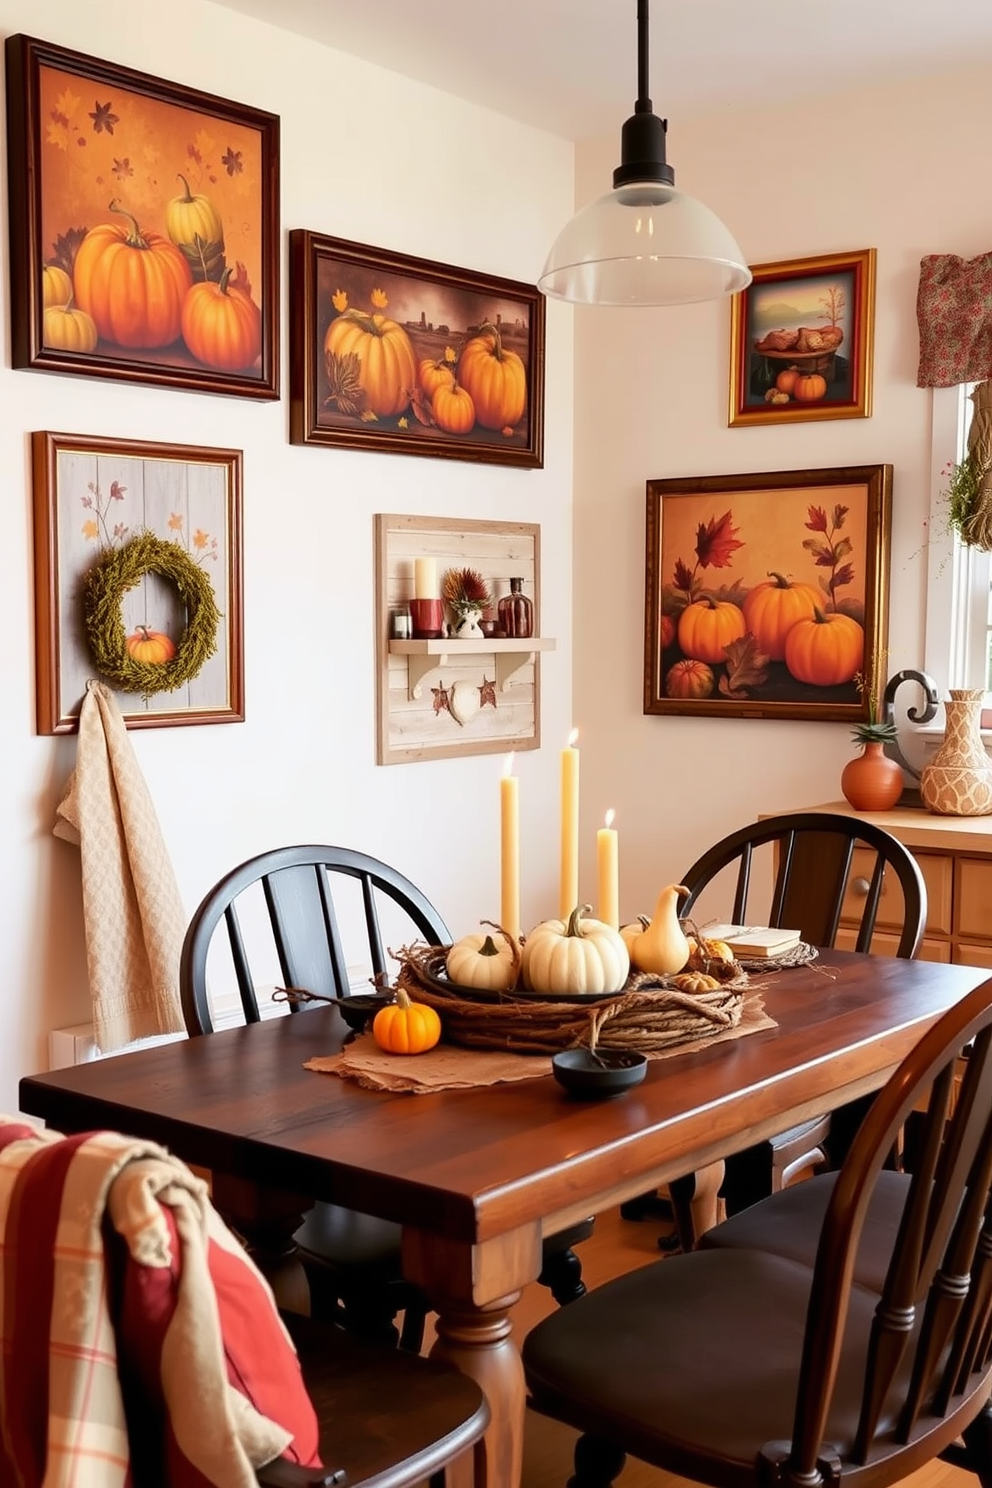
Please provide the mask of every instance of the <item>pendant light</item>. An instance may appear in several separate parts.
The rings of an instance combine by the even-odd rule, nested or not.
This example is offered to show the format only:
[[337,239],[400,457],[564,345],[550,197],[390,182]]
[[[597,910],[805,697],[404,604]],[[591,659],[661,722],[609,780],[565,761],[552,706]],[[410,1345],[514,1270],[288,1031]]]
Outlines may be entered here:
[[674,170],[666,162],[667,121],[654,115],[648,85],[648,0],[637,0],[638,44],[638,94],[634,113],[622,127],[621,163],[613,172],[614,189],[580,210],[562,230],[551,249],[537,285],[547,296],[581,304],[650,306],[693,302],[729,295],[747,287],[752,277],[740,248],[720,219],[702,203],[674,189]]

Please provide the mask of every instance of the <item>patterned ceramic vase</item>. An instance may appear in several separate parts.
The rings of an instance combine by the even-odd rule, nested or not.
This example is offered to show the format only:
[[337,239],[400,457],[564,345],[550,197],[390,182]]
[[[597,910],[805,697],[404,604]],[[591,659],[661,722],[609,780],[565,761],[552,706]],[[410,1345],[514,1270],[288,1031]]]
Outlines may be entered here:
[[984,694],[982,690],[951,689],[945,708],[946,723],[944,740],[931,761],[921,771],[920,788],[923,803],[932,813],[962,816],[992,815],[992,763],[981,740],[980,723]]
[[895,806],[902,794],[904,786],[903,772],[898,763],[886,756],[882,742],[866,742],[863,753],[848,762],[841,774],[841,788],[846,799],[856,811],[885,811]]

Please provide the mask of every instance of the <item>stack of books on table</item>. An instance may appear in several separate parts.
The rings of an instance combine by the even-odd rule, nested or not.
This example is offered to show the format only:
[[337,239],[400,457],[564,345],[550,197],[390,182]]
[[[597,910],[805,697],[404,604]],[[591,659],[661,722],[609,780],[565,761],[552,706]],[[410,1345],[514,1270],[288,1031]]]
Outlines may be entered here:
[[702,934],[705,938],[725,942],[736,958],[755,959],[779,957],[796,948],[801,942],[801,932],[793,929],[713,923],[702,927]]

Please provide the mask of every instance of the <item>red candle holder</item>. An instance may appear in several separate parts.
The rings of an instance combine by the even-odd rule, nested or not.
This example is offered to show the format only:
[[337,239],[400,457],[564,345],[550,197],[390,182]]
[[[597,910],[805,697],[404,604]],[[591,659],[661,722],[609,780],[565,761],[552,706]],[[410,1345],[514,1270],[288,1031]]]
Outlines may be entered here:
[[440,598],[424,599],[413,598],[409,603],[413,639],[435,639],[441,637],[443,620],[443,603]]

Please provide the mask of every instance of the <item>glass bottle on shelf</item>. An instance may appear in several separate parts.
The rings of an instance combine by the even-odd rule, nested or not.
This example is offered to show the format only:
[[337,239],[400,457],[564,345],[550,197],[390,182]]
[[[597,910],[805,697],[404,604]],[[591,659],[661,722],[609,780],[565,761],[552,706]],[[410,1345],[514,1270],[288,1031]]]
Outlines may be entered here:
[[498,627],[507,638],[530,638],[533,634],[533,602],[523,591],[523,578],[515,577],[510,579],[510,592],[499,599],[498,606]]

